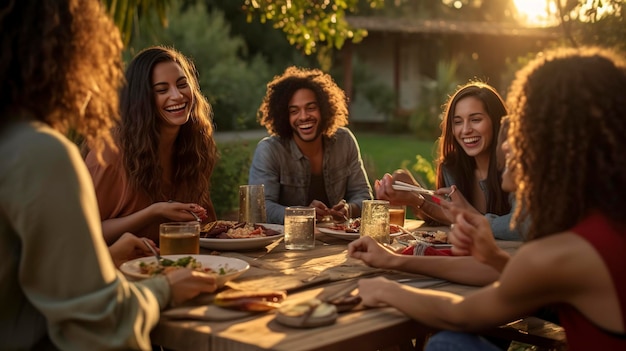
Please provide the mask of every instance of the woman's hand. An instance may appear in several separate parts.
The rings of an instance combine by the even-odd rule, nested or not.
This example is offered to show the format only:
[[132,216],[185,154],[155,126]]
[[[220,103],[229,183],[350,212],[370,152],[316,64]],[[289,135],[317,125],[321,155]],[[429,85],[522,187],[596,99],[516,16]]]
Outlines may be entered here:
[[362,299],[363,305],[371,307],[380,307],[388,305],[387,303],[383,301],[379,298],[380,292],[387,290],[389,286],[397,283],[389,280],[383,277],[375,277],[377,278],[365,279],[360,279],[358,285],[359,295]]
[[170,271],[165,274],[171,289],[171,294],[170,303],[173,307],[181,304],[188,300],[197,296],[201,293],[209,293],[214,292],[217,288],[215,275],[208,274],[188,269],[176,269]]
[[391,258],[397,255],[390,250],[382,246],[372,238],[367,236],[364,236],[348,244],[348,256],[361,260],[370,266],[378,268],[391,268]]
[[481,214],[468,211],[460,211],[455,218],[455,223],[451,226],[451,230],[449,236],[449,241],[453,244],[452,251],[453,255],[471,255],[478,261],[491,266],[497,270],[502,271],[510,256],[497,245],[492,232],[491,227],[486,217]]
[[376,180],[374,185],[375,187],[376,198],[389,201],[393,205],[405,205],[419,208],[422,204],[424,200],[419,194],[405,191],[397,191],[392,188],[395,181],[394,177],[387,173],[380,180]]
[[[136,236],[128,232],[126,232],[108,248],[114,263],[118,268],[123,263],[127,261],[141,257],[152,255],[151,251],[146,246],[142,240]],[[151,239],[146,239],[155,250],[159,250]]]
[[436,190],[434,194],[441,196],[448,201],[441,201],[440,205],[447,211],[453,212],[449,215],[452,221],[454,216],[461,211],[466,211],[477,214],[481,214],[464,196],[458,189],[454,184],[450,187],[442,188]]
[[183,222],[196,220],[196,217],[190,212],[192,212],[199,218],[204,221],[207,217],[207,212],[205,208],[195,203],[184,203],[172,201],[166,202],[159,202],[152,205],[157,207],[157,213],[161,216],[173,221],[178,221]]

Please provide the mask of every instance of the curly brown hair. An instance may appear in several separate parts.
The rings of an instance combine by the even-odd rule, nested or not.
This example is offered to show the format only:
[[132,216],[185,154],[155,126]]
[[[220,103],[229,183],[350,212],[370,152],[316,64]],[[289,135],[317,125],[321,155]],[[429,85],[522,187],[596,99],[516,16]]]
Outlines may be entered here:
[[498,167],[497,158],[498,144],[495,139],[499,132],[502,117],[508,114],[503,100],[496,90],[486,83],[475,81],[466,84],[458,88],[445,105],[443,119],[441,125],[442,134],[439,141],[439,148],[437,164],[437,188],[445,186],[443,167],[450,171],[457,183],[456,185],[463,195],[469,199],[473,198],[475,178],[474,173],[476,166],[475,159],[467,154],[459,144],[453,134],[453,121],[457,103],[467,97],[473,97],[481,101],[492,123],[492,131],[494,138],[489,148],[490,157],[488,173],[486,180],[489,197],[487,203],[487,212],[500,215],[509,213],[511,208],[508,199],[508,194],[501,189],[501,171]]
[[0,29],[2,33],[0,48],[2,55],[0,62],[0,114],[4,117],[0,122],[0,129],[14,121],[25,118],[36,119],[62,132],[74,131],[81,135],[98,154],[106,142],[111,142],[110,131],[118,117],[118,92],[123,76],[121,56],[122,44],[119,31],[107,15],[100,1],[58,0],[24,1],[10,0],[3,2],[0,8]]
[[292,138],[293,132],[289,122],[289,102],[295,92],[300,89],[309,89],[314,92],[320,110],[322,134],[328,137],[332,136],[339,128],[347,125],[349,113],[345,93],[334,81],[331,76],[318,69],[308,69],[291,66],[286,69],[282,75],[276,76],[267,85],[267,91],[257,114],[257,119],[261,125],[265,127],[270,135],[277,135],[284,139]]
[[572,227],[592,211],[600,211],[618,226],[624,226],[626,222],[622,204],[626,195],[626,104],[623,96],[626,89],[626,61],[612,52],[598,48],[562,49],[541,54],[517,73],[507,100],[510,110],[511,128],[509,134],[513,163],[517,165],[516,180],[519,190],[515,193],[518,204],[514,216],[515,223],[520,223],[527,216],[531,218],[530,237],[540,237],[567,230]]
[[[212,110],[210,104],[200,90],[197,71],[192,61],[174,49],[160,46],[145,48],[135,56],[128,66],[126,72],[126,83],[123,87],[120,100],[121,108],[121,122],[116,133],[127,175],[134,186],[143,191],[154,201],[174,199],[178,201],[193,202],[206,206],[210,203],[210,178],[217,159],[217,148],[213,137]],[[193,100],[189,122],[182,125],[174,145],[173,165],[175,172],[172,180],[175,187],[174,194],[164,194],[162,186],[162,168],[159,156],[160,130],[161,117],[156,105],[152,83],[152,74],[156,65],[163,62],[175,62],[182,68],[190,87]]]

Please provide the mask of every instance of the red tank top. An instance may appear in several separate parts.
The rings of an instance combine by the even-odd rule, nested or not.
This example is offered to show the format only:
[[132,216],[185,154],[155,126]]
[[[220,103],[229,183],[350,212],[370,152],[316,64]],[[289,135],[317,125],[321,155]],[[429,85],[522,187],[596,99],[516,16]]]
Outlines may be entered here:
[[[598,213],[593,213],[573,228],[572,231],[589,242],[601,256],[611,275],[619,300],[623,324],[626,325],[626,231],[619,232],[609,224],[606,217]],[[565,329],[568,345],[570,351],[585,350],[626,350],[626,334],[616,334],[601,328],[591,322],[577,310],[569,305],[563,305],[558,307],[560,323]]]

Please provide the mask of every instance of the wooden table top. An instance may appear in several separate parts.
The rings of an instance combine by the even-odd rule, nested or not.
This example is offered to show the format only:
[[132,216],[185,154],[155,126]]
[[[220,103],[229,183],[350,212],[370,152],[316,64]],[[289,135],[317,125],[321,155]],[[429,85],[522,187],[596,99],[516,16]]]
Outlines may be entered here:
[[[191,319],[184,313],[177,319],[167,318],[168,313],[172,316],[174,311],[164,311],[164,316],[151,335],[154,343],[173,350],[256,350],[378,350],[408,341],[432,330],[408,318],[393,308],[371,308],[341,313],[335,324],[322,327],[302,329],[284,326],[275,321],[273,312],[253,314],[229,312],[210,304],[195,309],[202,315],[199,320]],[[459,285],[422,275],[402,273],[373,268],[347,256],[348,241],[318,233],[316,247],[307,251],[287,251],[282,240],[269,245],[265,250],[242,252],[222,252],[222,256],[235,257],[247,261],[252,268],[233,282],[228,282],[227,287],[241,290],[282,289],[288,292],[287,301],[326,296],[355,282],[361,277],[382,275],[390,279],[400,280],[412,286],[430,288],[464,294],[473,291],[475,287]],[[407,222],[407,227],[420,227],[422,221]],[[513,250],[520,244],[504,242]],[[211,253],[203,248],[200,253]]]

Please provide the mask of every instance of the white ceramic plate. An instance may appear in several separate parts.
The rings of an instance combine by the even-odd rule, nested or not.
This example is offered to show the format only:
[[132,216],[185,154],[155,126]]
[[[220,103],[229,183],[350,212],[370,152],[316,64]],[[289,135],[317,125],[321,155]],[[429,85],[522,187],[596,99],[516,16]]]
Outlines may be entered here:
[[262,223],[256,223],[270,229],[280,232],[280,234],[271,236],[254,238],[243,238],[237,239],[233,238],[229,239],[209,238],[200,238],[200,246],[208,249],[224,251],[239,251],[260,249],[265,247],[284,236],[284,230],[283,225]]
[[[203,267],[207,267],[217,272],[222,268],[230,272],[226,274],[217,276],[217,282],[218,288],[224,286],[225,283],[238,277],[250,268],[248,263],[240,259],[211,255],[204,255],[183,254],[179,255],[165,255],[161,257],[175,261],[181,258],[191,256],[201,263]],[[128,277],[135,280],[148,278],[149,275],[141,273],[139,266],[141,262],[147,262],[145,263],[155,262],[155,257],[150,256],[140,258],[123,263],[120,267],[120,270]]]
[[[342,230],[338,230],[327,228],[322,228],[318,227],[317,229],[321,232],[330,236],[331,236],[346,240],[355,240],[359,238],[360,237],[360,233],[349,233]],[[403,234],[402,230],[394,233],[390,233],[390,237],[394,237]]]

